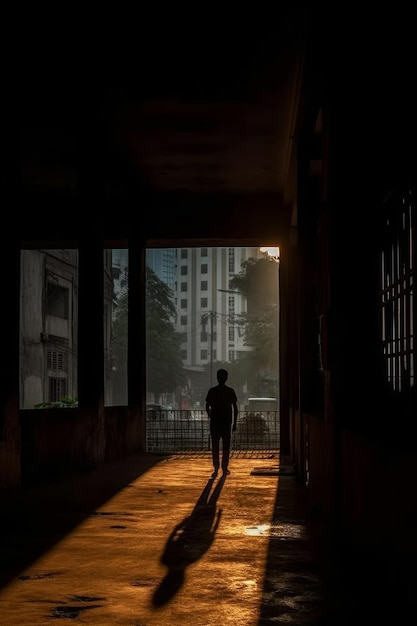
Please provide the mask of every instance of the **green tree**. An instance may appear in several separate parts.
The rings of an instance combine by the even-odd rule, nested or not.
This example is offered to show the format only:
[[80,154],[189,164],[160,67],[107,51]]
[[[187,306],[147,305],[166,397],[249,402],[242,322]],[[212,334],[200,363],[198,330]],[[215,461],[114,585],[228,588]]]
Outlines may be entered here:
[[247,309],[249,317],[255,315],[257,310],[268,306],[277,304],[278,285],[278,263],[265,252],[265,256],[258,259],[250,258],[244,262],[242,264],[240,273],[231,280],[230,284],[231,288],[241,292],[247,299]]
[[252,316],[245,316],[245,344],[252,348],[251,355],[251,359],[258,369],[265,369],[270,370],[276,368],[277,350],[277,305],[267,305],[259,308],[256,314]]
[[147,390],[159,398],[162,393],[172,392],[185,381],[180,351],[180,335],[175,330],[176,309],[174,303],[172,290],[166,284],[160,280],[152,269],[147,266],[146,271],[146,356]]
[[273,390],[276,394],[278,342],[278,262],[266,255],[259,259],[250,258],[242,264],[241,272],[230,281],[231,288],[241,292],[247,299],[247,313],[240,316],[236,323],[243,326],[245,345],[250,346],[252,350],[243,357],[244,363],[243,371],[249,372],[248,383],[252,393],[259,395],[270,394]]

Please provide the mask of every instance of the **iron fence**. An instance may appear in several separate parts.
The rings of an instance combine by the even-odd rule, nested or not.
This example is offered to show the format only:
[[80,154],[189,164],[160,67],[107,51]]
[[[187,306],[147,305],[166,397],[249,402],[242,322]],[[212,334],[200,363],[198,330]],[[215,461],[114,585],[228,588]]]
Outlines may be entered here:
[[[209,422],[206,412],[201,410],[176,410],[150,409],[147,412],[146,429],[146,447],[148,452],[165,453],[199,452],[211,450],[211,444]],[[238,418],[236,431],[232,433],[232,450],[260,450],[267,451],[279,449],[280,443],[279,411],[240,411]]]

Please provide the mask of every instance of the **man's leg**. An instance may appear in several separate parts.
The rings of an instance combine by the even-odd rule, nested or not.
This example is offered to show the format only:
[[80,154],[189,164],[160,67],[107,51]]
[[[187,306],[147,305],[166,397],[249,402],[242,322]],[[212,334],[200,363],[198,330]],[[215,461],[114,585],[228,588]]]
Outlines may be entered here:
[[231,436],[231,431],[230,427],[223,432],[222,439],[222,462],[221,464],[223,473],[228,473],[228,468],[230,456]]
[[214,472],[217,472],[220,464],[219,459],[220,436],[220,433],[214,429],[212,429],[211,435],[212,457]]

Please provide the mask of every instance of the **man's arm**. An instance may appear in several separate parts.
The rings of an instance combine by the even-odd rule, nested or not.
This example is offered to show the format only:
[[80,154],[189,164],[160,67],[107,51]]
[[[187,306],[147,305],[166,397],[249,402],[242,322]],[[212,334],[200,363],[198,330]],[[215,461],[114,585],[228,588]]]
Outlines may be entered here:
[[232,430],[235,431],[236,429],[238,413],[238,409],[237,402],[234,402],[233,405],[233,421]]

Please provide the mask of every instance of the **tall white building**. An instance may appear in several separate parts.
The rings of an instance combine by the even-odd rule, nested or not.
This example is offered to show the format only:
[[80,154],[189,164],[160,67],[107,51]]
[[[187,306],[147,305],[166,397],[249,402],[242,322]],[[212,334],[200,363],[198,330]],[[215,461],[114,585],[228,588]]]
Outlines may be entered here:
[[177,260],[176,301],[178,315],[177,322],[177,329],[181,334],[181,355],[184,366],[189,368],[202,367],[216,361],[231,362],[238,358],[240,353],[250,349],[243,343],[243,334],[236,322],[236,317],[246,312],[246,298],[230,286],[230,280],[240,272],[242,263],[249,258],[258,258],[262,255],[258,247],[214,247],[212,248],[181,248],[177,250]]
[[230,283],[233,277],[240,273],[243,262],[250,258],[259,258],[263,255],[259,247],[192,247],[169,249],[147,249],[146,256],[147,264],[165,284],[172,288],[177,313],[176,328],[181,338],[181,357],[184,368],[187,373],[187,382],[171,401],[174,406],[180,408],[201,408],[208,385],[216,384],[214,366],[216,362],[230,363],[239,358],[242,352],[249,351],[249,347],[245,345],[242,327],[237,322],[239,316],[247,311],[246,297],[231,287]]

